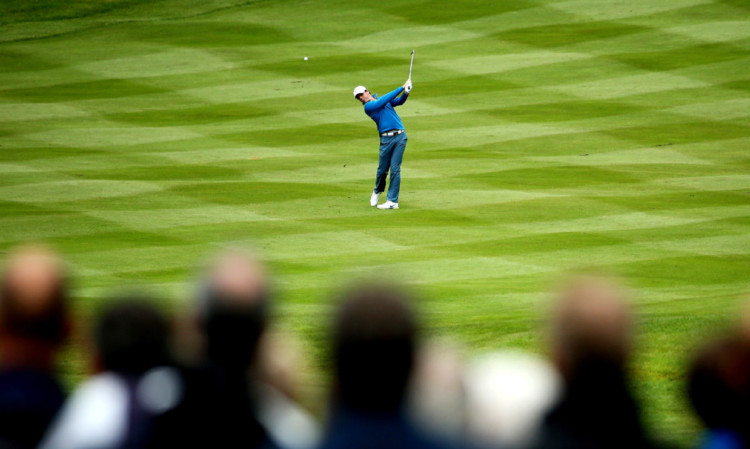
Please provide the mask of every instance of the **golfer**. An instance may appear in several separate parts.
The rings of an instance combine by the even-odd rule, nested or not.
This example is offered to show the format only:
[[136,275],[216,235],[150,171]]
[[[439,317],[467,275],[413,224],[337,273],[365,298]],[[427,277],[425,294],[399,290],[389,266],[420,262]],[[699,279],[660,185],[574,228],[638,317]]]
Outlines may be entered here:
[[[353,92],[355,98],[363,103],[365,113],[376,123],[380,137],[379,162],[377,171],[375,187],[370,200],[371,206],[376,206],[380,209],[399,209],[398,202],[401,178],[400,173],[401,164],[407,141],[407,136],[400,118],[393,108],[405,103],[412,88],[412,82],[409,78],[404,85],[381,97],[372,94],[363,86],[357,86]],[[385,190],[386,178],[390,168],[390,183],[385,203],[378,205],[380,194]]]

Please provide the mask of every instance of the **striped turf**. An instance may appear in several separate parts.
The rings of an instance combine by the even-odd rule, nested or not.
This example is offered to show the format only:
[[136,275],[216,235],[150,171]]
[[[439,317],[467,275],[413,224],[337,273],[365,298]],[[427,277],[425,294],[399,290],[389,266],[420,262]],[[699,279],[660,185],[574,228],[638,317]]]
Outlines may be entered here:
[[[376,273],[395,277],[420,288],[431,331],[461,340],[473,351],[509,346],[540,351],[543,343],[538,331],[549,287],[566,271],[597,269],[623,276],[635,291],[641,319],[641,345],[636,372],[650,422],[664,436],[685,443],[695,437],[696,425],[681,397],[683,362],[689,347],[730,316],[747,287],[750,267],[750,6],[743,0],[695,0],[450,2],[439,0],[365,2],[133,0],[14,0],[0,4],[0,250],[28,240],[47,240],[65,253],[75,270],[83,310],[119,285],[151,285],[172,299],[187,296],[195,264],[229,241],[260,247],[274,269],[280,288],[282,322],[312,344],[320,360],[326,299],[344,279]],[[383,94],[404,82],[410,49],[416,48],[413,95],[400,112],[409,134],[399,211],[379,211],[368,206],[377,157],[375,128],[350,96],[357,83]]]

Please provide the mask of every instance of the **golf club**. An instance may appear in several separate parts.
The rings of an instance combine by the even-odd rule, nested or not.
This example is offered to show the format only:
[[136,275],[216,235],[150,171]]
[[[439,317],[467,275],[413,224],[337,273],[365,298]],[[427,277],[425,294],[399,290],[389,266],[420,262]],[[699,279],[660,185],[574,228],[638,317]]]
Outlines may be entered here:
[[411,79],[412,73],[413,64],[414,58],[414,50],[412,50],[411,55],[411,60],[409,72],[409,76],[408,79]]

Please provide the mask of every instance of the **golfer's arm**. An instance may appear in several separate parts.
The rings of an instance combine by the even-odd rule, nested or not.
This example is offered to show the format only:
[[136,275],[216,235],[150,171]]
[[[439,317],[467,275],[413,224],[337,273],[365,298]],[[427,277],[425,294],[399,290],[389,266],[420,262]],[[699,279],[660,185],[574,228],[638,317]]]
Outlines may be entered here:
[[374,101],[371,101],[365,104],[365,111],[373,111],[384,107],[403,91],[403,87],[399,87],[393,91],[386,94]]
[[401,95],[393,99],[391,103],[393,107],[403,105],[407,99],[409,94],[404,91]]

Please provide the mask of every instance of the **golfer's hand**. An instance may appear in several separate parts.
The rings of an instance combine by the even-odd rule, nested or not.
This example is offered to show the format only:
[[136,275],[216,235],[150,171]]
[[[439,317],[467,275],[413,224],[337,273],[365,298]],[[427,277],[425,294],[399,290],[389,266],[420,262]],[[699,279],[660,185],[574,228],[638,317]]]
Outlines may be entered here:
[[403,86],[404,89],[407,94],[412,90],[412,83],[411,79],[408,79]]

